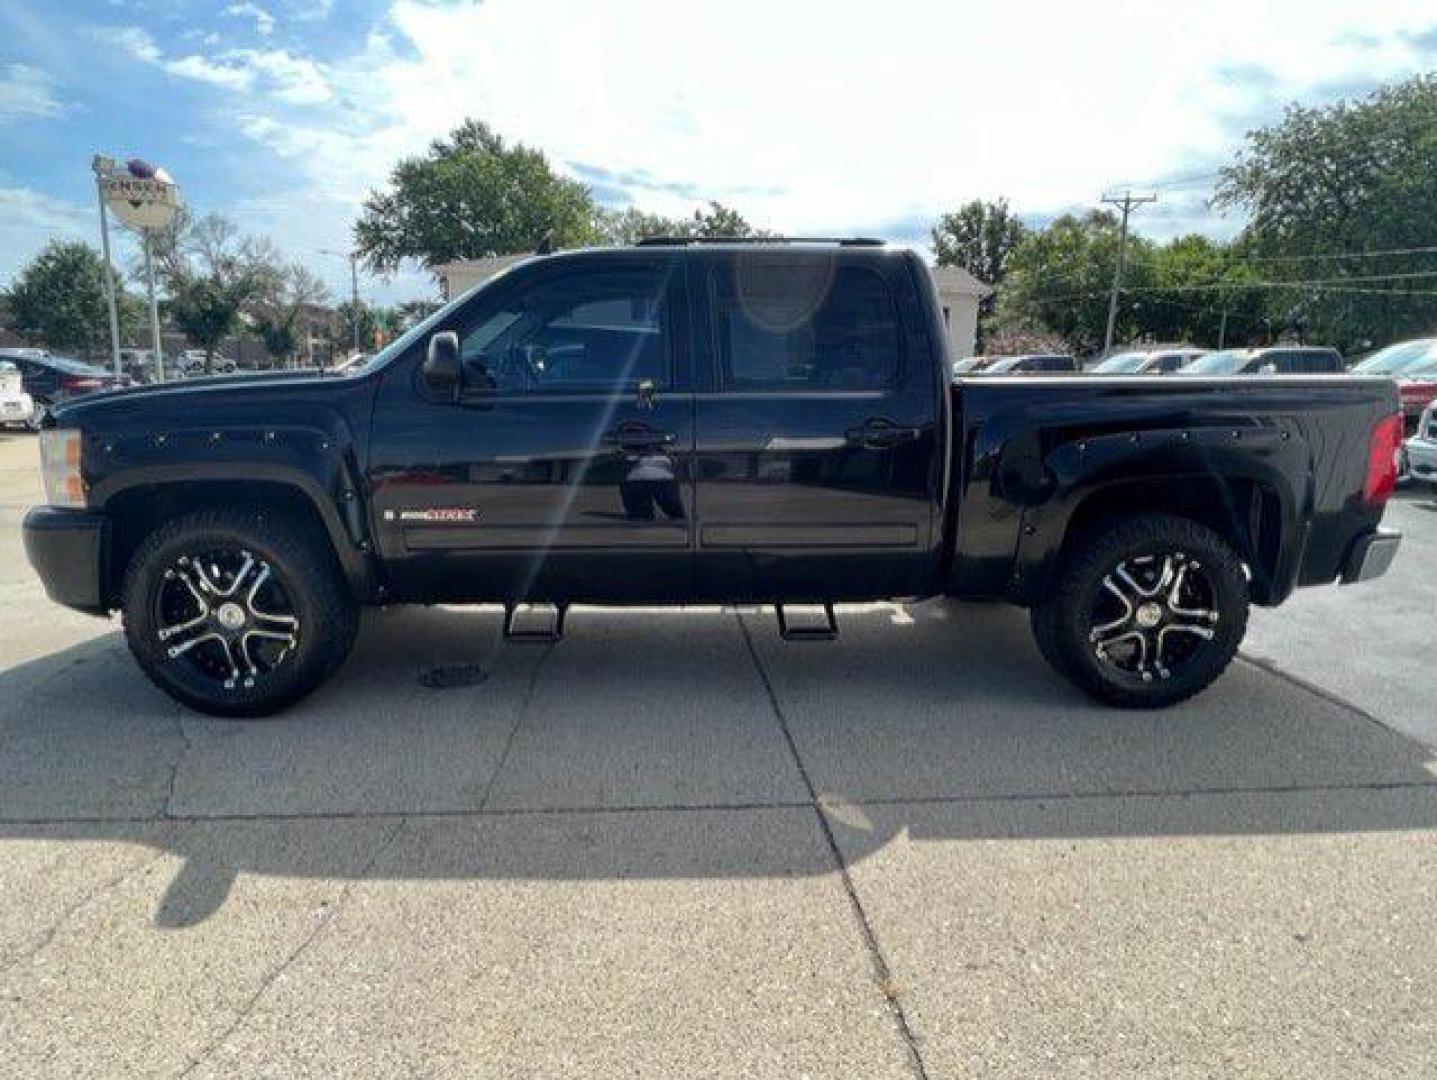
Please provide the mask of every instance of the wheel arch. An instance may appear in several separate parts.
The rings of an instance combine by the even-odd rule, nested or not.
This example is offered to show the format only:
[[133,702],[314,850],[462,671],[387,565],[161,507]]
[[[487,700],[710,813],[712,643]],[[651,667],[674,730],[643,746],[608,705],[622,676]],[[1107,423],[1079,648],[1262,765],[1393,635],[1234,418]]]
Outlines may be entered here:
[[167,521],[197,510],[220,507],[257,506],[284,512],[314,530],[336,558],[352,596],[361,601],[372,592],[373,576],[365,551],[359,546],[364,541],[334,502],[309,478],[265,474],[265,470],[250,467],[239,473],[222,472],[197,477],[139,480],[123,487],[112,489],[99,507],[108,515],[109,523],[101,591],[107,608],[118,607],[128,565],[147,537]]
[[1259,605],[1272,606],[1284,600],[1294,588],[1304,540],[1304,527],[1297,511],[1295,494],[1269,477],[1206,471],[1129,477],[1079,487],[1057,502],[1029,513],[1021,533],[1014,575],[1017,600],[1030,604],[1046,594],[1062,561],[1101,521],[1141,514],[1159,513],[1196,521],[1212,529],[1232,546],[1250,571],[1252,600]]

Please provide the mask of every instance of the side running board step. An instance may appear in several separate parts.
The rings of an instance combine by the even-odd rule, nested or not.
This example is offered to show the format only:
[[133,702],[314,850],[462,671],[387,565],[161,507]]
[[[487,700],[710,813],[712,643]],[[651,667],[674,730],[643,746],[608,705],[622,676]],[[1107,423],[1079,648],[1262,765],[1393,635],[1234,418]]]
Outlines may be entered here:
[[[503,632],[505,640],[517,643],[552,643],[562,640],[568,605],[506,605]],[[547,613],[547,618],[540,618],[541,613]]]
[[820,605],[794,605],[803,608],[820,607],[823,615],[823,622],[819,624],[794,625],[790,620],[785,605],[775,605],[775,609],[780,636],[783,640],[796,642],[811,641],[832,641],[838,637],[838,629],[834,608],[830,602]]

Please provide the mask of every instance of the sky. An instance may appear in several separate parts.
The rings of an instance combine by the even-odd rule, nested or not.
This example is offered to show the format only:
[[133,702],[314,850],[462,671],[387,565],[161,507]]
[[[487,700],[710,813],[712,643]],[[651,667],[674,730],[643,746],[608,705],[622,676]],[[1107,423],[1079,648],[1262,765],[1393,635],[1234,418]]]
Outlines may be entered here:
[[[220,212],[320,273],[340,298],[349,290],[344,252],[362,200],[394,166],[471,115],[546,153],[555,168],[586,183],[600,203],[682,215],[710,197],[740,209],[753,224],[794,234],[866,234],[922,246],[936,216],[973,198],[1005,198],[1031,224],[1091,205],[1129,184],[1160,196],[1134,217],[1135,229],[1157,239],[1192,231],[1227,237],[1242,225],[1208,208],[1213,170],[1231,161],[1247,131],[1279,118],[1286,103],[1323,104],[1437,67],[1437,7],[1429,0],[1207,0],[1203,3],[1057,0],[728,0],[724,4],[643,0],[6,0],[0,3],[0,285],[55,236],[99,241],[90,156],[140,157],[166,167],[194,212]],[[431,277],[416,268],[360,281],[365,299],[383,303],[436,294]]]

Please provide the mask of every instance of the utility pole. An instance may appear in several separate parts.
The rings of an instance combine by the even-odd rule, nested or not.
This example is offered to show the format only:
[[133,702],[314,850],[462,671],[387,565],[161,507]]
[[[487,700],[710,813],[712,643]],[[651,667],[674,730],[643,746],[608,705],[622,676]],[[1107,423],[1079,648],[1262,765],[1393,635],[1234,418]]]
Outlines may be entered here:
[[358,270],[358,256],[356,252],[342,252],[330,249],[319,249],[319,253],[348,259],[351,273],[351,315],[353,352],[358,353],[363,351],[361,340],[361,320],[359,303]]
[[1105,204],[1115,206],[1121,210],[1121,221],[1119,247],[1115,268],[1105,337],[1104,356],[1108,355],[1112,350],[1121,287],[1125,264],[1129,216],[1134,209],[1144,204],[1157,202],[1156,194],[1151,195],[1135,196],[1130,189],[1121,198],[1113,197],[1104,197],[1101,201]]

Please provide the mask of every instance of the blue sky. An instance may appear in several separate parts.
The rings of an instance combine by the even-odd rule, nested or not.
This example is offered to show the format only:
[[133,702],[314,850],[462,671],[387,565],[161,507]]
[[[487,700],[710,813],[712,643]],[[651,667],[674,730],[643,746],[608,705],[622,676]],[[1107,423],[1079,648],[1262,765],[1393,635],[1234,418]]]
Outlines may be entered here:
[[[246,230],[265,233],[344,291],[346,267],[318,250],[345,247],[360,202],[395,163],[472,114],[548,153],[556,167],[582,180],[606,203],[683,214],[704,197],[718,197],[769,228],[808,233],[860,232],[920,243],[935,215],[970,198],[1003,196],[1035,223],[1093,203],[1106,190],[1127,183],[1157,188],[1161,201],[1141,213],[1137,227],[1159,238],[1192,229],[1225,236],[1241,225],[1207,210],[1208,173],[1231,158],[1247,129],[1276,118],[1287,101],[1326,102],[1437,66],[1437,10],[1429,0],[1133,2],[889,0],[886,4],[751,0],[705,5],[639,0],[212,0],[8,0],[0,6],[0,284],[52,237],[98,235],[87,162],[94,151],[141,156],[170,170],[192,209],[225,214]],[[363,282],[366,295],[385,302],[433,292],[426,274],[410,271]]]

